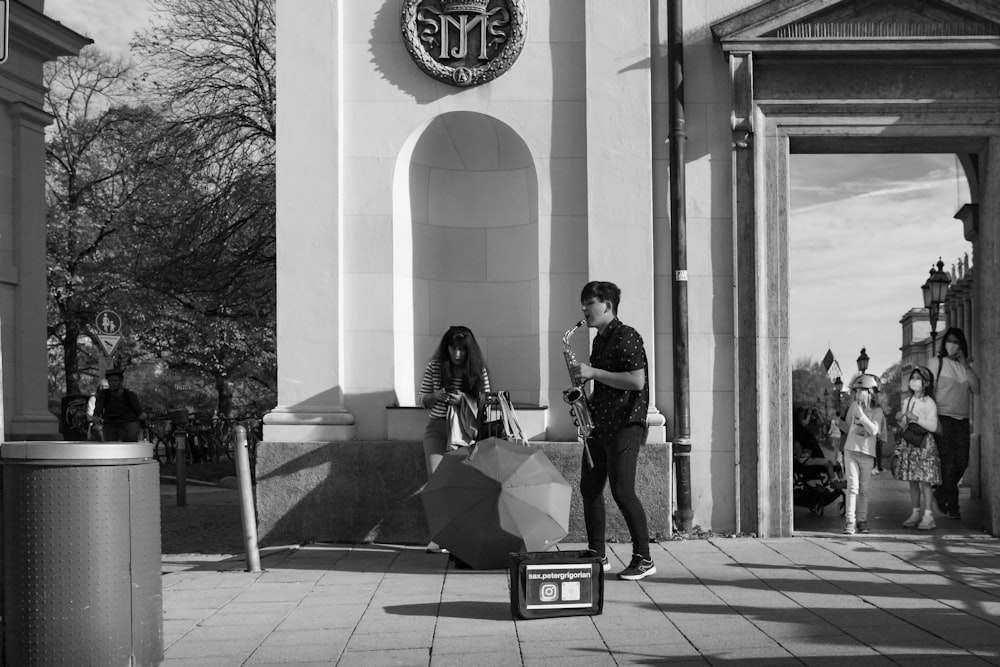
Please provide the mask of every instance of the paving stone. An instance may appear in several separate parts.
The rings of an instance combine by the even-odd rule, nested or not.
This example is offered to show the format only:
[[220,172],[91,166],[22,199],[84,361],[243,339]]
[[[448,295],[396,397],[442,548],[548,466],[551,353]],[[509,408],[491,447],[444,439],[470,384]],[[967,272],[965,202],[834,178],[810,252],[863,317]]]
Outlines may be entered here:
[[403,650],[385,650],[375,651],[345,652],[337,663],[338,667],[422,667],[430,664],[430,654],[428,649],[407,649]]

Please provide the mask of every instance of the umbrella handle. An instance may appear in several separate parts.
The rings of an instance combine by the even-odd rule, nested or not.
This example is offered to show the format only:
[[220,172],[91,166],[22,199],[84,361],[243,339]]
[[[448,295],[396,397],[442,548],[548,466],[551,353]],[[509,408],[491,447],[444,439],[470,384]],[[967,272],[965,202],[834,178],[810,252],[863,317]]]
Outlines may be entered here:
[[592,470],[595,466],[588,444],[587,439],[582,439],[585,457],[590,470]]

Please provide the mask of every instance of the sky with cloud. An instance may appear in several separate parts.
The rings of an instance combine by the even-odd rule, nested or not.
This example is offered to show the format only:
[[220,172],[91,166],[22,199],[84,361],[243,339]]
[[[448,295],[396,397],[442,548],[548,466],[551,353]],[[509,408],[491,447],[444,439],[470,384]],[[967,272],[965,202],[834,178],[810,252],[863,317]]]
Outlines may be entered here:
[[[854,362],[863,345],[871,358],[871,370],[879,373],[900,359],[901,338],[900,317],[911,308],[923,306],[919,287],[940,255],[949,269],[972,246],[963,240],[961,223],[952,217],[968,200],[968,190],[952,155],[794,155],[790,183],[792,198],[789,237],[791,360],[810,358],[818,362],[830,346],[845,371],[855,368]],[[153,14],[144,0],[46,0],[46,14],[94,40],[99,48],[125,53],[134,31],[147,26]]]
[[920,288],[933,264],[941,257],[947,272],[966,252],[971,256],[971,245],[963,239],[962,223],[953,216],[969,199],[968,188],[954,155],[793,155],[790,172],[791,204],[789,242],[791,358],[795,361],[808,357],[819,362],[830,346],[845,373],[856,370],[855,360],[863,346],[871,358],[870,371],[880,373],[899,360],[902,337],[899,320],[909,309],[923,306]]
[[45,14],[73,30],[94,40],[96,45],[103,50],[124,53],[128,51],[128,44],[136,30],[146,28],[152,15],[145,0],[45,0]]

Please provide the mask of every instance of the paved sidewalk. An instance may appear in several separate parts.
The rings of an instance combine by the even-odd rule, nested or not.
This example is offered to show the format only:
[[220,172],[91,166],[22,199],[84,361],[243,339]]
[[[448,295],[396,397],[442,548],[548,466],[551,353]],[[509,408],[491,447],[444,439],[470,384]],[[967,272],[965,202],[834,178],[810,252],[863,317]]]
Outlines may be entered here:
[[[247,574],[242,558],[200,555],[164,555],[164,667],[258,665],[545,665],[845,665],[1000,665],[1000,540],[972,535],[936,536],[913,533],[777,539],[716,539],[665,542],[652,546],[658,574],[638,583],[607,578],[604,613],[598,616],[522,621],[511,620],[506,572],[456,570],[444,554],[427,554],[417,547],[318,544],[261,551],[264,573]],[[615,571],[631,557],[627,545],[613,545]],[[570,551],[583,545],[561,545]]]

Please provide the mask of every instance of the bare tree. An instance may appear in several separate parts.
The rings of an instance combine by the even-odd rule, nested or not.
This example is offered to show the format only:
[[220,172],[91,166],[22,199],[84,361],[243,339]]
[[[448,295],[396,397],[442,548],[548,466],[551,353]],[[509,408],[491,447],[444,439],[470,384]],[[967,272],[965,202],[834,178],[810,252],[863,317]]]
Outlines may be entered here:
[[274,0],[150,0],[158,19],[151,28],[139,34],[132,47],[144,57],[151,86],[169,103],[171,116],[196,128],[204,141],[213,146],[217,157],[224,160],[239,160],[261,166],[274,164],[276,129],[275,106],[276,102],[275,13]]

